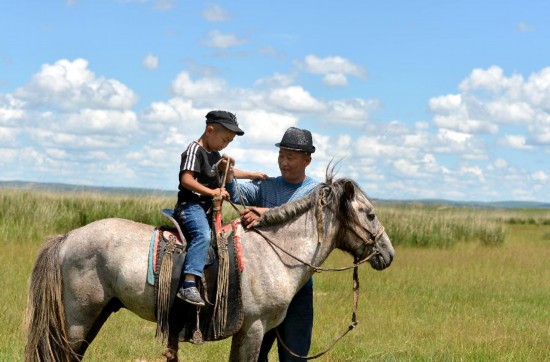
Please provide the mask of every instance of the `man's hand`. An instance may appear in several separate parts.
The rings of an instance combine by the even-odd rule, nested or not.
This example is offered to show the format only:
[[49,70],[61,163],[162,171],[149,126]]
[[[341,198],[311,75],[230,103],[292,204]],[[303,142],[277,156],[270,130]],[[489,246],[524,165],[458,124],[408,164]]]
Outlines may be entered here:
[[251,172],[248,178],[252,180],[266,180],[268,177],[268,175],[262,172]]
[[241,220],[241,223],[248,229],[252,228],[253,227],[258,224],[262,214],[268,209],[265,208],[246,208],[240,211]]

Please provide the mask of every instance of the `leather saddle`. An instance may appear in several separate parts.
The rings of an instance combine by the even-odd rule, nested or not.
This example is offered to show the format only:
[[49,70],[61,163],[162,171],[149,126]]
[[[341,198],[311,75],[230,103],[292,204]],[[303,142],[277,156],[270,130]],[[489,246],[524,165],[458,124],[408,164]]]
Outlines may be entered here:
[[[240,221],[235,220],[228,224],[221,226],[221,221],[217,223],[209,250],[207,261],[203,274],[201,293],[206,304],[203,308],[187,303],[176,297],[187,246],[184,229],[174,216],[173,209],[163,209],[162,214],[171,220],[173,227],[159,227],[162,236],[157,248],[157,266],[155,270],[155,287],[158,294],[161,264],[165,262],[167,257],[172,258],[171,276],[168,300],[167,331],[168,341],[185,341],[199,344],[205,341],[214,341],[224,339],[236,333],[241,327],[244,316],[243,312],[241,286],[242,258],[242,250],[241,239],[244,234]],[[168,241],[172,237],[172,244]],[[181,243],[173,239],[180,239]],[[219,280],[223,280],[220,286]]]

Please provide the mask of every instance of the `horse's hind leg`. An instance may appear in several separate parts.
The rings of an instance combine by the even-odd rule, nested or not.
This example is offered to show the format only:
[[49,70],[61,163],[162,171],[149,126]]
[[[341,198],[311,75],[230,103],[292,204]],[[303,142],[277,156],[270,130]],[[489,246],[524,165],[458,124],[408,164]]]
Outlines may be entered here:
[[[95,338],[103,325],[108,318],[113,312],[117,312],[123,306],[118,299],[114,298],[109,301],[100,311],[98,315],[97,312],[98,308],[88,309],[87,317],[92,317],[86,320],[81,319],[78,321],[74,319],[70,320],[68,318],[69,332],[72,341],[78,341],[78,346],[75,345],[75,349],[80,356],[83,356],[89,346]],[[95,320],[92,315],[96,315]],[[83,338],[79,337],[84,334]],[[82,310],[86,312],[86,308]]]

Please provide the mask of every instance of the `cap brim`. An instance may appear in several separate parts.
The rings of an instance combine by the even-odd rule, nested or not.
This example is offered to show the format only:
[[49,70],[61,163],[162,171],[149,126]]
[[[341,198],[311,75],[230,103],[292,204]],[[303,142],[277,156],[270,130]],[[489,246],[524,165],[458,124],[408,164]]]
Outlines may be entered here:
[[215,120],[208,121],[207,119],[207,124],[210,123],[214,123],[218,124],[231,131],[240,136],[244,135],[244,131],[237,126],[235,125],[229,124]]
[[224,127],[240,136],[244,135],[244,131],[239,128],[238,126],[222,124]]

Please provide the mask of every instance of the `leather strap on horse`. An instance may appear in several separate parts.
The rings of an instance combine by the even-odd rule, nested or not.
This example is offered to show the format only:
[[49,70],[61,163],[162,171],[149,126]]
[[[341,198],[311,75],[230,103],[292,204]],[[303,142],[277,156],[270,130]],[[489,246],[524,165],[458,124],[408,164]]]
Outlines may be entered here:
[[327,353],[346,335],[358,325],[357,317],[357,313],[359,296],[359,286],[358,267],[356,266],[353,273],[353,310],[352,314],[351,321],[346,331],[342,333],[342,335],[336,339],[324,350],[313,355],[308,356],[298,355],[287,346],[280,335],[278,328],[276,328],[276,333],[278,340],[286,351],[291,355],[297,358],[306,360],[315,359]]
[[[161,339],[163,341],[167,338],[169,333],[168,316],[169,305],[173,263],[173,255],[176,248],[176,237],[170,234],[166,247],[164,256],[162,259],[161,268],[159,273],[159,277],[157,299],[157,322],[156,337]],[[156,231],[161,233],[161,230]]]
[[[212,318],[214,335],[216,338],[223,332],[227,323],[227,298],[229,286],[229,266],[228,243],[227,236],[223,234],[222,225],[222,198],[221,197],[215,197],[213,201],[214,209],[214,227],[217,246],[219,267],[218,268],[218,277],[215,304]],[[226,168],[221,181],[221,190],[225,189],[225,182],[230,163],[228,159],[226,163]]]

